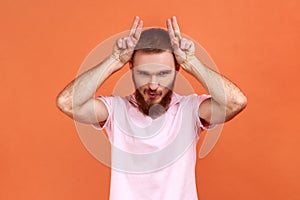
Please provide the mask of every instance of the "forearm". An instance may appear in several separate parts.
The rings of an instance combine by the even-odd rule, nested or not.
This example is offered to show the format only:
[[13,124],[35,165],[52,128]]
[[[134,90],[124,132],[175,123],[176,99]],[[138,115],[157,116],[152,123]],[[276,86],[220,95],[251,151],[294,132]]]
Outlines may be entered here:
[[[57,106],[66,114],[71,117],[75,118],[79,121],[90,122],[94,122],[98,120],[102,121],[106,120],[108,114],[105,104],[98,101],[95,101],[93,97],[95,93],[105,80],[113,73],[118,70],[123,66],[130,60],[133,53],[135,47],[140,37],[143,25],[143,21],[136,16],[128,37],[120,38],[117,40],[113,47],[113,51],[111,55],[98,65],[84,73],[74,80],[58,95],[57,100]],[[90,116],[95,114],[95,109],[97,109],[97,114],[96,118]],[[93,118],[91,119],[85,120],[88,118]]]
[[192,59],[185,63],[184,62],[185,68],[189,68],[189,73],[193,75],[205,88],[209,93],[214,101],[215,102],[225,109],[227,114],[228,111],[234,114],[239,111],[245,106],[246,102],[246,98],[239,88],[233,83],[229,80],[220,74],[205,66],[199,61],[197,57],[194,56]]
[[59,107],[67,112],[73,111],[77,108],[79,108],[94,96],[95,93],[98,89],[109,76],[124,65],[118,61],[111,56],[109,56],[102,62],[91,69],[85,72],[68,84],[64,90],[59,94],[57,99]]

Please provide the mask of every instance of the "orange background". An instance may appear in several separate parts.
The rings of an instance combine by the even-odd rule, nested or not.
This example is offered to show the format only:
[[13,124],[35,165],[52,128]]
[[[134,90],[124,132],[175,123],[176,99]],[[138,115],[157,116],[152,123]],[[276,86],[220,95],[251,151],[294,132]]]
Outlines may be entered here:
[[[62,1],[54,0],[8,1],[1,1],[0,73],[1,93],[0,186],[0,199],[7,200],[31,199],[53,200],[108,199],[110,169],[99,162],[84,148],[77,134],[73,121],[62,114],[55,106],[56,95],[70,81],[75,77],[80,65],[91,50],[101,42],[117,33],[128,30],[135,15],[139,15],[144,21],[145,26],[164,26],[166,18],[176,14],[182,31],[197,41],[209,52],[222,74],[234,81],[244,91],[248,98],[248,106],[244,112],[232,121],[226,124],[217,145],[209,155],[197,163],[197,173],[198,195],[201,200],[293,200],[300,199],[300,163],[299,108],[298,103],[300,99],[298,81],[300,62],[299,56],[300,48],[300,27],[299,0],[283,0],[263,1],[259,0],[203,1],[190,0],[180,1],[175,0],[129,1]],[[107,95],[112,90],[107,87],[105,91]]]

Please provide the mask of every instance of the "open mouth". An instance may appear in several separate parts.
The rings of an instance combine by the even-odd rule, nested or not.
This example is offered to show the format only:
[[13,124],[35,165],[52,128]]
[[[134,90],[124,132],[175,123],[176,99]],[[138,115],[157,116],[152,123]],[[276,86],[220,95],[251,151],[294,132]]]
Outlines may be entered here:
[[146,91],[147,96],[151,99],[155,99],[161,96],[161,93],[157,92],[153,92],[148,90],[149,91]]

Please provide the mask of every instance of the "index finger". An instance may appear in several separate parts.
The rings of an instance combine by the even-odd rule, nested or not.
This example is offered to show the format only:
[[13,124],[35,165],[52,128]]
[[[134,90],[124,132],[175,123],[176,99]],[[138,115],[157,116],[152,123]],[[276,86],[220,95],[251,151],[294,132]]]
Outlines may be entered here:
[[130,30],[129,38],[131,36],[135,33],[139,23],[139,19],[140,20],[138,16],[135,16],[133,24]]
[[173,16],[172,19],[172,24],[174,29],[175,35],[179,37],[181,40],[181,35],[180,30],[178,25],[177,20],[175,16]]
[[142,30],[143,26],[143,20],[140,20],[138,23],[138,24],[133,35],[134,38],[138,40],[139,40]]
[[167,26],[169,35],[172,40],[175,36],[174,27],[173,29],[172,23],[170,19],[167,19]]

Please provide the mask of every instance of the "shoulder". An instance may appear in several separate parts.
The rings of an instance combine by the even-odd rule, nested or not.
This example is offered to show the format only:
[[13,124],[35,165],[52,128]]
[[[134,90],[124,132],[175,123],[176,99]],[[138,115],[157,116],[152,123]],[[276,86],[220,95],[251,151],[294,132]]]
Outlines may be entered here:
[[112,94],[114,95],[104,96],[97,96],[96,99],[99,100],[105,104],[107,108],[111,110],[114,106],[116,104],[120,104],[120,103],[125,101],[125,98],[118,95],[116,95]]
[[127,97],[122,97],[118,95],[112,94],[113,95],[105,96],[97,96],[96,99],[108,101],[117,100],[125,100],[126,98]]
[[205,94],[201,94],[201,95],[195,93],[187,95],[180,95],[176,93],[174,93],[174,98],[181,103],[185,104],[190,103],[194,103],[198,104],[205,100],[205,99],[210,98],[210,95]]

